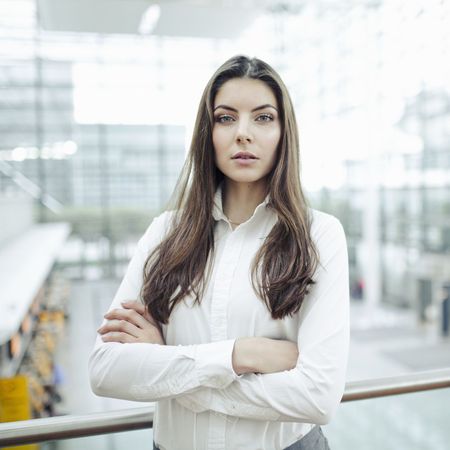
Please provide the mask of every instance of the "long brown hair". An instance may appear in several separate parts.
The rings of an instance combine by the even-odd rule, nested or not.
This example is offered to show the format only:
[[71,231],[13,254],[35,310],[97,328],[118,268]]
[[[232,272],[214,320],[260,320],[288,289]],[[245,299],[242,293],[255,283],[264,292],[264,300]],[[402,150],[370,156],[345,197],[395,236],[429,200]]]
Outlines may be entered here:
[[195,302],[200,303],[206,283],[210,275],[214,250],[214,234],[215,220],[212,214],[215,193],[224,176],[215,165],[212,132],[214,123],[213,110],[215,96],[222,85],[232,78],[249,78],[263,81],[271,88],[276,97],[280,111],[281,135],[277,151],[277,162],[268,177],[269,207],[276,212],[278,219],[253,260],[252,267],[252,285],[256,293],[265,303],[273,319],[281,319],[298,311],[309,289],[318,261],[318,255],[310,235],[310,220],[307,204],[300,184],[299,149],[298,130],[293,107],[288,91],[280,77],[269,65],[258,59],[239,55],[227,60],[214,74],[205,87],[199,106],[189,153],[182,170],[169,205],[173,209],[170,228],[162,241],[149,256],[144,267],[144,280],[141,296],[149,312],[157,322],[167,324],[174,306],[188,295],[192,295]]

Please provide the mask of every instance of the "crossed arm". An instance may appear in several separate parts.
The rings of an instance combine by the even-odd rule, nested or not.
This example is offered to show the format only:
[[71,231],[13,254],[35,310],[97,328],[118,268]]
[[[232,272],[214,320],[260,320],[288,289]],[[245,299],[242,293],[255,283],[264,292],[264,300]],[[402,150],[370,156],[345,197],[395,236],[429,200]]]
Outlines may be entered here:
[[[326,251],[322,252],[317,281],[301,310],[302,317],[297,342],[280,341],[259,337],[250,337],[193,346],[166,346],[157,326],[137,302],[126,303],[111,310],[105,317],[107,321],[99,330],[100,336],[91,359],[91,383],[95,392],[102,395],[146,401],[173,398],[185,407],[197,412],[209,410],[249,419],[308,422],[322,424],[328,423],[340,401],[344,389],[349,340],[348,299],[348,268],[345,238],[340,225],[331,232],[323,233],[327,242]],[[119,289],[120,298],[133,298],[130,289]],[[122,387],[126,379],[127,387]],[[147,346],[143,352],[142,345]]]
[[[298,346],[291,341],[270,339],[263,337],[245,337],[236,339],[232,353],[232,366],[235,373],[239,375],[250,373],[272,373],[295,368],[298,357]],[[143,343],[165,345],[165,341],[159,328],[154,320],[146,310],[141,302],[134,300],[130,300],[121,303],[124,308],[116,308],[105,314],[106,323],[97,330],[101,337],[103,342],[134,343]]]

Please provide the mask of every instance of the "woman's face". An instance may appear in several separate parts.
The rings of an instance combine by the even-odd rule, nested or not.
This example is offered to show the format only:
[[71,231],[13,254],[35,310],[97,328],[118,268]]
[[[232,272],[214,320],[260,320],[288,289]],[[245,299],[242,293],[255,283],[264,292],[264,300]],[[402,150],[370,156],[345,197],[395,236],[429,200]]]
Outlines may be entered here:
[[216,165],[228,180],[240,183],[254,183],[260,181],[265,181],[265,177],[275,165],[277,149],[281,133],[281,128],[276,97],[270,87],[262,81],[248,78],[233,78],[224,83],[218,91],[214,101],[214,124],[212,133]]

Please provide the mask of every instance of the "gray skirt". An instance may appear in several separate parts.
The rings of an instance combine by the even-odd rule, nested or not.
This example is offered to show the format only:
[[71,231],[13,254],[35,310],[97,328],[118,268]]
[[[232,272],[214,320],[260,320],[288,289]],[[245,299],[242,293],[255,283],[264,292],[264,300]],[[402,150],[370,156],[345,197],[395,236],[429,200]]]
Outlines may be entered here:
[[[292,444],[284,450],[330,450],[327,438],[324,435],[320,426],[316,425],[315,427],[302,438]],[[153,450],[159,450],[159,449],[153,441]]]

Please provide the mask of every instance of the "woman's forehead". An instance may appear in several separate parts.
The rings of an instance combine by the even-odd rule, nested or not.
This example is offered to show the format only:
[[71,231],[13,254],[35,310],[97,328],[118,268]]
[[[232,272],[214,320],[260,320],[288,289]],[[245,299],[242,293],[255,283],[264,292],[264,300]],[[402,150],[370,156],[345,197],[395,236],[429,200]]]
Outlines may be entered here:
[[277,108],[277,100],[271,88],[264,82],[260,80],[248,78],[232,78],[223,84],[218,91],[214,100],[214,108],[222,104],[235,107],[241,106],[250,108],[259,106],[262,104],[270,104]]

